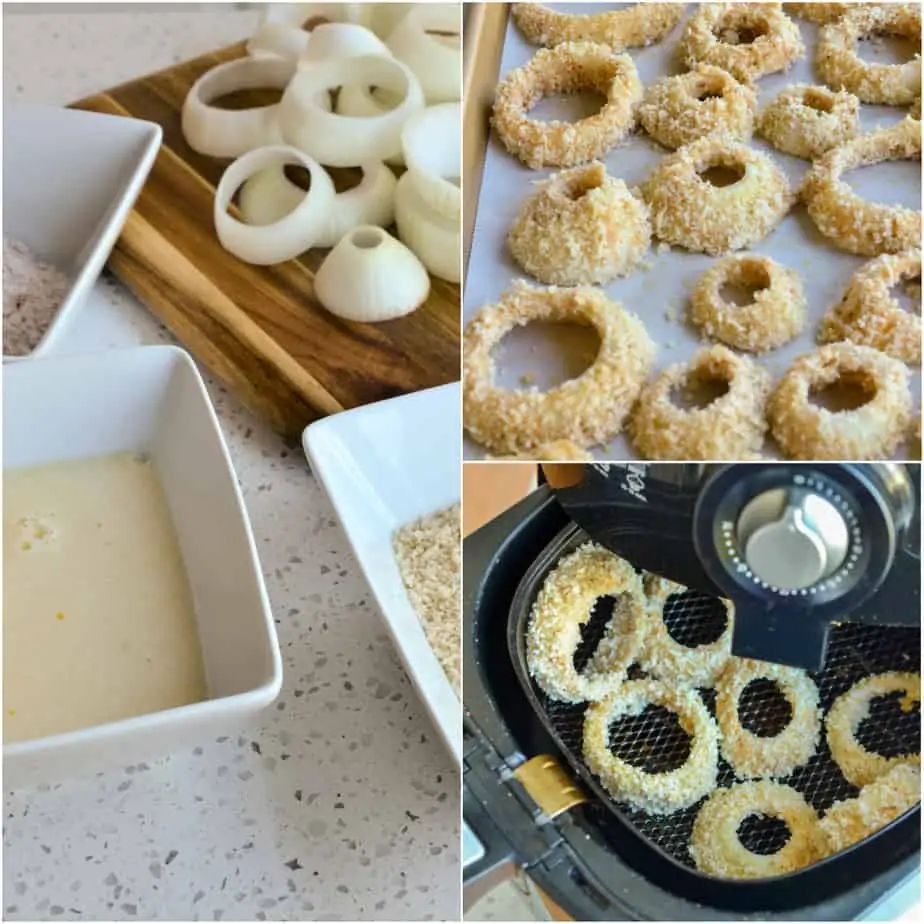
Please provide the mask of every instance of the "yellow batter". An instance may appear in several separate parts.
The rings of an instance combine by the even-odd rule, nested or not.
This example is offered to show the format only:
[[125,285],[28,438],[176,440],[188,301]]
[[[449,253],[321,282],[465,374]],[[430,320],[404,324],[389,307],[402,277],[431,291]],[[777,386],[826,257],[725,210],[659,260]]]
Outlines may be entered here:
[[206,684],[192,598],[172,520],[154,467],[126,453],[8,471],[3,476],[3,742],[38,738],[191,703],[207,698]]

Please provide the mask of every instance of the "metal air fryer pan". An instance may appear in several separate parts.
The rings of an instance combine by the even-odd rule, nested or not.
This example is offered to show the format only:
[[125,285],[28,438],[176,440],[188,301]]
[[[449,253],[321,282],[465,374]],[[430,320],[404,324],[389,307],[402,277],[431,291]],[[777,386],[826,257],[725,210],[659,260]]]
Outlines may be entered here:
[[[920,807],[915,808],[861,844],[803,870],[769,880],[724,881],[699,873],[684,852],[695,810],[655,820],[613,802],[580,761],[579,715],[584,707],[549,703],[527,675],[521,638],[533,595],[558,557],[582,539],[546,487],[541,489],[464,541],[464,808],[466,821],[487,849],[484,857],[464,870],[467,884],[509,860],[526,867],[534,880],[573,918],[585,920],[854,919],[862,916],[910,877],[920,866]],[[817,677],[824,705],[866,673],[891,669],[920,670],[920,638],[915,630],[844,625],[845,634],[834,639],[826,671]],[[537,755],[550,755],[585,795],[587,800],[552,818],[544,813],[516,772]],[[798,781],[798,770],[791,781],[820,809],[857,792],[842,779],[823,746]],[[664,760],[671,752],[670,730],[648,720],[648,728],[634,728],[635,742],[645,741]],[[679,600],[689,624],[708,625],[715,603],[700,596]],[[864,739],[884,751],[920,736],[919,727],[886,724],[894,741]],[[753,849],[769,849],[778,833],[769,822],[758,822],[744,840]]]

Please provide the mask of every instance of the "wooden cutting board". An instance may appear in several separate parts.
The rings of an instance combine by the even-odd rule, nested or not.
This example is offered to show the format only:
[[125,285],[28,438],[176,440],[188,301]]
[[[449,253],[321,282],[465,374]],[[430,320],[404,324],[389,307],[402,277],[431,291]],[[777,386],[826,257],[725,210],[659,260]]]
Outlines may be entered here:
[[[144,119],[163,126],[163,147],[108,263],[111,269],[201,363],[224,382],[250,408],[287,436],[297,437],[308,423],[321,416],[459,379],[460,360],[460,287],[433,278],[430,299],[418,310],[405,318],[374,325],[342,321],[323,310],[314,297],[313,277],[327,251],[313,250],[296,260],[272,267],[255,267],[239,261],[221,248],[214,231],[212,215],[215,186],[228,162],[198,155],[187,146],[181,132],[181,110],[187,91],[201,74],[215,65],[246,54],[241,43],[130,82],[73,104],[75,108]],[[265,104],[279,98],[263,91],[234,94],[221,104],[232,108]],[[358,171],[331,171],[338,190],[358,181]]]

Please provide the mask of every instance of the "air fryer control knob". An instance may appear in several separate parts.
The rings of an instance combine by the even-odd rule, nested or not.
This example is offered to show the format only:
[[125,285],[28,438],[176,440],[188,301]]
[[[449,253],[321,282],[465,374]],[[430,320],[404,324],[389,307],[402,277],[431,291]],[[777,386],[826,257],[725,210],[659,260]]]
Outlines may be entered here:
[[739,547],[752,573],[768,585],[783,590],[801,590],[816,584],[836,571],[845,560],[849,544],[848,526],[840,511],[826,499],[810,489],[795,487],[782,487],[762,492],[747,504],[740,513],[736,530]]

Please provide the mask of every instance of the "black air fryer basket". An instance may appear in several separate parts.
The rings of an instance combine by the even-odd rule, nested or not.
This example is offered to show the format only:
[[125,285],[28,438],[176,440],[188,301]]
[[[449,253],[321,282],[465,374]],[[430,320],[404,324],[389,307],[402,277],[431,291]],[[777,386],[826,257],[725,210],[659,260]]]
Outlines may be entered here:
[[[465,541],[464,598],[465,713],[465,816],[489,852],[466,876],[471,880],[506,859],[516,859],[563,908],[579,919],[739,919],[744,915],[764,918],[845,920],[861,915],[919,866],[919,806],[861,843],[801,871],[763,880],[723,880],[698,872],[688,850],[693,821],[701,804],[669,816],[652,816],[613,801],[582,761],[581,746],[584,706],[551,701],[529,676],[525,656],[525,632],[534,597],[557,561],[587,539],[543,488]],[[824,708],[864,676],[886,670],[920,670],[920,629],[843,624],[833,630],[825,669],[814,675]],[[609,746],[621,756],[654,772],[679,766],[686,756],[688,738],[668,712],[650,706],[640,717],[618,722]],[[512,772],[536,754],[552,755],[589,796],[588,801],[551,820],[545,817]],[[691,646],[717,638],[725,624],[724,605],[715,598],[688,591],[669,600],[664,616],[673,637]],[[832,760],[823,736],[814,758],[786,779],[820,812],[857,793]],[[860,739],[866,746],[886,755],[920,750],[920,712],[903,713],[896,703],[885,702],[863,727]],[[786,722],[789,707],[770,685],[753,685],[739,704],[745,726],[773,734]],[[773,852],[786,840],[783,824],[755,816],[741,830],[742,843],[758,853]],[[609,614],[602,600],[585,626],[574,663],[581,668],[597,644]],[[720,761],[719,785],[730,785],[735,775]]]

